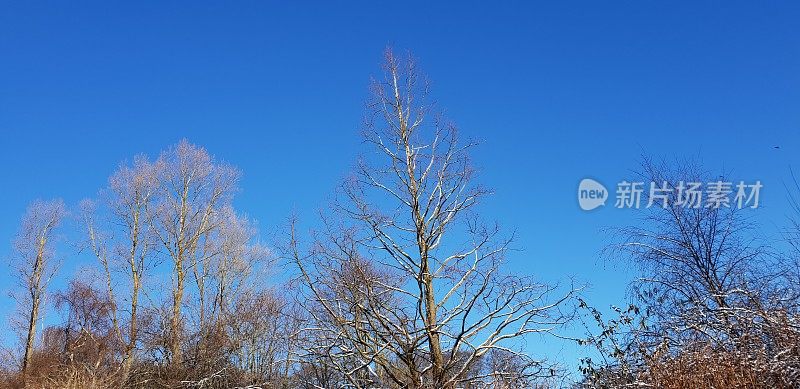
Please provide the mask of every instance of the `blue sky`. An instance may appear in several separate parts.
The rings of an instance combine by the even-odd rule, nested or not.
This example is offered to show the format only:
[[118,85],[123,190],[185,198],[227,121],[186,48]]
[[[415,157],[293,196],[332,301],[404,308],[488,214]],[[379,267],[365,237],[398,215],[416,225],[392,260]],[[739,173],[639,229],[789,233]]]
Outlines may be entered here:
[[[577,208],[576,191],[579,180],[590,176],[610,186],[632,176],[641,155],[699,158],[711,170],[726,169],[737,179],[763,181],[762,208],[752,212],[772,235],[788,217],[784,184],[800,150],[800,31],[800,4],[788,2],[753,3],[741,2],[561,2],[550,4],[409,3],[380,5],[375,3],[331,4],[247,2],[164,2],[108,3],[27,2],[0,6],[0,258],[8,258],[11,239],[27,203],[36,198],[62,197],[70,204],[94,195],[119,162],[141,152],[152,155],[185,137],[245,172],[236,206],[258,221],[266,239],[293,211],[309,221],[364,150],[358,136],[370,76],[378,74],[383,49],[411,50],[433,82],[433,96],[466,137],[483,141],[474,156],[481,181],[496,192],[483,209],[487,218],[498,220],[507,230],[517,229],[519,251],[509,258],[511,268],[549,280],[564,280],[571,275],[590,286],[586,295],[598,306],[624,302],[625,284],[633,274],[625,265],[602,262],[597,255],[607,241],[600,229],[633,221],[637,211],[603,208],[587,213]],[[86,259],[66,255],[62,274],[68,278]],[[0,290],[7,291],[14,283],[7,271],[0,274]],[[1,297],[0,317],[7,315],[13,303]],[[575,351],[564,351],[569,360]]]

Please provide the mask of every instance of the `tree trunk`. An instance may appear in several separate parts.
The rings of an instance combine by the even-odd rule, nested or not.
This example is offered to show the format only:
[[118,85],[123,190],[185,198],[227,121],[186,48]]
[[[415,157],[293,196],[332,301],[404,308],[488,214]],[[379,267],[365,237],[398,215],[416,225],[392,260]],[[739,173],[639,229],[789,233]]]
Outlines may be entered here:
[[27,370],[31,363],[34,347],[36,332],[36,327],[41,297],[41,283],[44,261],[44,252],[47,241],[46,236],[40,236],[36,259],[34,266],[32,277],[32,284],[29,285],[29,290],[31,297],[31,309],[28,324],[28,331],[27,335],[22,369],[23,377],[25,377]]
[[444,357],[441,348],[441,340],[437,328],[437,309],[434,292],[433,279],[429,272],[427,260],[423,261],[423,283],[425,298],[426,329],[431,356],[432,372],[435,385],[439,388],[445,388],[441,385],[446,381],[444,369]]
[[135,269],[132,274],[132,284],[133,284],[131,300],[131,308],[128,343],[126,347],[122,370],[121,384],[125,384],[130,374],[132,368],[134,352],[138,335],[137,321],[138,317],[137,313],[138,307],[138,294],[140,289],[141,283],[138,273]]
[[31,363],[34,346],[37,319],[38,315],[39,303],[40,302],[38,294],[33,298],[32,308],[30,313],[28,330],[22,369],[23,377],[26,375],[26,372]]
[[172,357],[172,362],[173,366],[179,366],[182,362],[181,344],[180,339],[182,331],[181,326],[181,310],[184,287],[184,273],[182,263],[182,261],[178,260],[175,265],[177,284],[174,294],[171,324],[171,336],[169,349]]

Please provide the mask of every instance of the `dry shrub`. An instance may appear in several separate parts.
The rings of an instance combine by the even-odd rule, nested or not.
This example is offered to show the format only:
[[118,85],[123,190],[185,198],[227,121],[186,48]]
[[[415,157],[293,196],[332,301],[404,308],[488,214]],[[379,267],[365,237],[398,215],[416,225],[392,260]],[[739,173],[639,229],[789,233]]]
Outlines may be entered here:
[[749,361],[733,352],[725,350],[715,350],[708,346],[703,346],[695,349],[683,351],[677,356],[651,361],[643,373],[642,380],[657,387],[667,389],[676,388],[752,388],[773,387],[766,384],[762,377],[763,373],[753,361]]
[[707,342],[685,345],[675,355],[663,356],[654,356],[648,360],[645,371],[640,376],[641,381],[664,389],[677,388],[800,388],[800,334],[785,314],[778,314],[768,318],[762,332],[747,334],[736,340],[731,347],[714,346]]

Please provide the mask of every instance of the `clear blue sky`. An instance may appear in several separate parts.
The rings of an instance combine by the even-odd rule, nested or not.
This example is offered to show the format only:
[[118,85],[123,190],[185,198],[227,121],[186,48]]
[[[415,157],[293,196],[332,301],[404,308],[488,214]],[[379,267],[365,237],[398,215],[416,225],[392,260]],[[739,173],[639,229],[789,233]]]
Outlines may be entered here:
[[[152,155],[184,137],[243,169],[242,191],[235,205],[258,221],[266,236],[294,210],[308,221],[352,165],[361,149],[358,133],[370,76],[378,73],[384,46],[412,50],[433,82],[433,95],[466,136],[484,141],[475,156],[483,182],[497,192],[484,209],[486,216],[517,232],[519,252],[509,259],[514,270],[538,275],[545,280],[563,280],[568,274],[591,286],[586,295],[597,305],[622,304],[629,271],[597,259],[605,240],[600,228],[631,221],[636,212],[604,208],[586,214],[578,208],[575,193],[579,180],[588,176],[610,185],[631,175],[641,155],[701,158],[709,169],[726,168],[737,178],[763,181],[762,208],[755,213],[773,231],[787,216],[784,183],[800,149],[800,2],[706,2],[559,2],[549,5],[502,5],[401,3],[319,4],[197,2],[114,3],[24,2],[0,4],[0,243],[0,257],[8,258],[11,239],[27,203],[36,198],[62,197],[70,204],[94,195],[120,161],[142,152]],[[68,256],[62,274],[69,277],[85,260]],[[0,289],[5,292],[13,283],[7,272],[1,272]],[[0,318],[8,314],[13,303],[0,297]],[[574,351],[566,350],[564,358],[574,360]]]

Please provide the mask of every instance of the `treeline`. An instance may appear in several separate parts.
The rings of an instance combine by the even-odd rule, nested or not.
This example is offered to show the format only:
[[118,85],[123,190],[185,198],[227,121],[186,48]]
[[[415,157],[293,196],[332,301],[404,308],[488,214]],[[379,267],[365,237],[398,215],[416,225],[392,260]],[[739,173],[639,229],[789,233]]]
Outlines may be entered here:
[[[232,206],[241,173],[185,139],[154,158],[139,156],[119,166],[97,197],[69,209],[59,200],[33,202],[23,217],[14,245],[11,270],[19,284],[14,293],[18,308],[9,323],[19,336],[18,346],[7,349],[3,359],[2,385],[11,388],[416,388],[653,387],[797,387],[800,383],[798,304],[800,280],[794,252],[780,253],[758,244],[761,235],[740,210],[681,207],[671,198],[667,207],[655,207],[639,225],[615,231],[619,239],[606,254],[640,265],[642,279],[633,284],[634,301],[610,320],[579,296],[579,287],[541,284],[502,265],[514,237],[479,215],[479,206],[491,191],[477,184],[469,155],[474,143],[459,138],[456,126],[441,117],[427,101],[428,86],[410,58],[399,59],[387,51],[383,77],[373,82],[364,128],[365,154],[322,213],[316,231],[302,231],[297,221],[289,219],[276,240],[264,245],[253,222]],[[574,340],[589,347],[578,379],[544,355],[531,354],[539,335],[563,336],[562,329],[587,321],[588,335]],[[95,264],[55,291],[52,284],[66,255],[54,252],[59,236],[81,236],[74,245]],[[655,182],[702,181],[706,176],[691,167],[645,164],[644,173]],[[61,323],[42,326],[42,316],[50,308],[60,313]],[[64,235],[67,218],[77,221],[78,230]]]
[[[399,60],[387,51],[384,78],[374,81],[364,132],[368,149],[354,173],[338,189],[336,199],[322,215],[319,230],[299,233],[293,220],[287,223],[284,234],[268,246],[260,243],[255,225],[232,206],[241,173],[185,139],[154,158],[138,156],[116,169],[98,196],[68,211],[60,200],[34,202],[23,217],[11,266],[20,285],[15,295],[19,309],[12,321],[20,336],[19,349],[8,350],[3,381],[9,387],[74,388],[200,388],[245,387],[275,388],[408,387],[444,388],[496,386],[521,387],[558,376],[555,367],[523,352],[522,337],[553,331],[568,321],[573,290],[561,290],[505,271],[501,263],[511,241],[498,227],[479,218],[475,210],[489,192],[475,183],[468,153],[474,144],[459,139],[455,126],[436,114],[426,100],[427,87],[410,59]],[[95,264],[57,291],[50,290],[61,259],[53,250],[68,217],[77,221],[80,251],[92,256]],[[62,324],[42,326],[43,311],[52,307],[61,312]],[[280,268],[275,262],[291,266],[286,282],[270,281]]]

